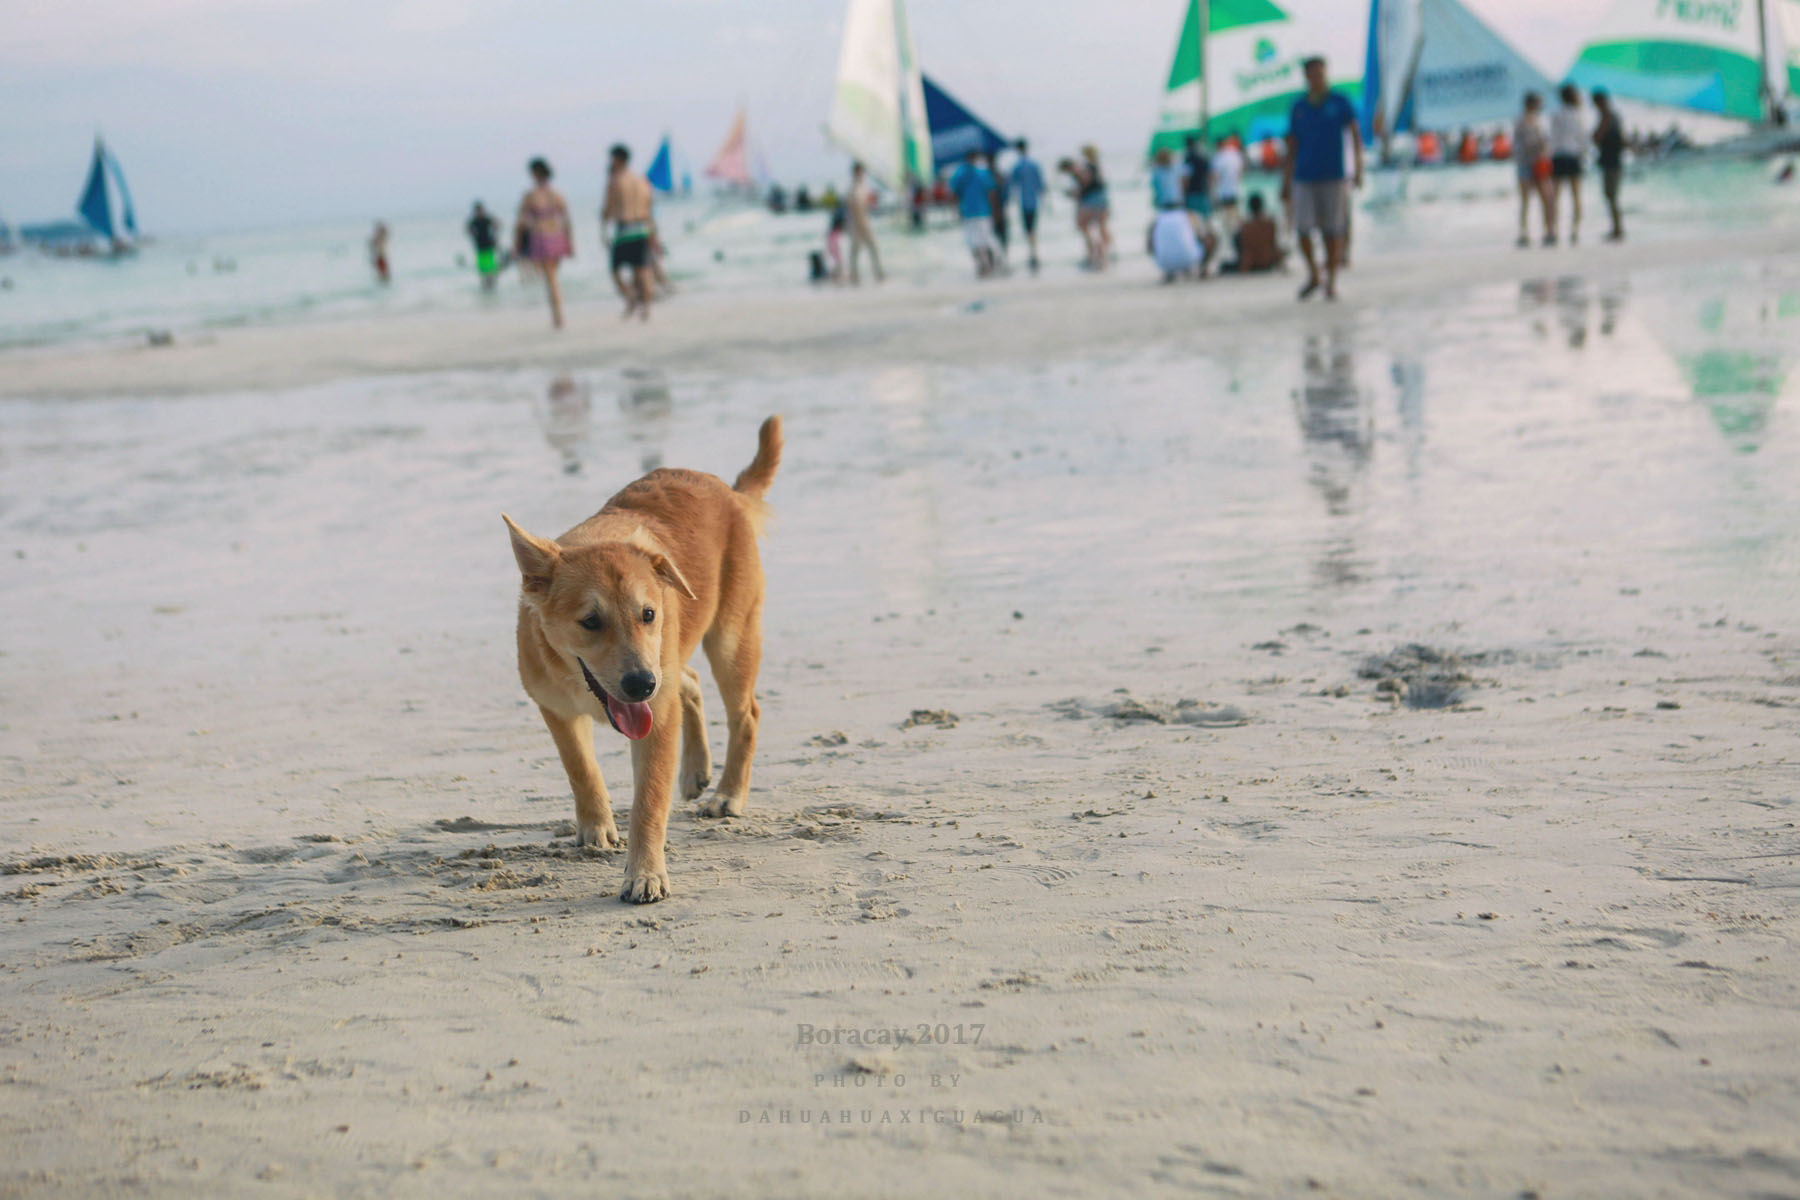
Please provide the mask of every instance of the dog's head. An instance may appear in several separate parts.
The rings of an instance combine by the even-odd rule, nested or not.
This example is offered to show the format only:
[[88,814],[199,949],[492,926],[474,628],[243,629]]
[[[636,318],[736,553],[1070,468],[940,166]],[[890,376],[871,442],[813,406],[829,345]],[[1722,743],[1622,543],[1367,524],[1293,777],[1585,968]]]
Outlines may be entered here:
[[528,533],[503,514],[522,579],[522,601],[536,613],[542,633],[554,651],[573,661],[617,730],[634,740],[648,735],[652,721],[648,703],[667,681],[660,678],[665,598],[670,590],[692,600],[696,596],[661,544],[640,526],[625,540],[568,548]]

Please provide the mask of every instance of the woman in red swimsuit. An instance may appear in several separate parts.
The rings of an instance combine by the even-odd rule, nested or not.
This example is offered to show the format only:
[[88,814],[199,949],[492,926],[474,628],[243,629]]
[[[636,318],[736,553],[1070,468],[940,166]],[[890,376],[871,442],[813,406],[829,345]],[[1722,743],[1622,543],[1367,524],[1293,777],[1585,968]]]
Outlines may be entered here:
[[549,184],[553,173],[549,165],[543,158],[534,158],[527,167],[535,184],[522,198],[516,222],[518,228],[525,231],[528,238],[529,256],[545,277],[552,313],[553,327],[560,329],[563,325],[562,304],[558,279],[558,265],[565,258],[573,257],[572,228],[566,203],[560,193]]

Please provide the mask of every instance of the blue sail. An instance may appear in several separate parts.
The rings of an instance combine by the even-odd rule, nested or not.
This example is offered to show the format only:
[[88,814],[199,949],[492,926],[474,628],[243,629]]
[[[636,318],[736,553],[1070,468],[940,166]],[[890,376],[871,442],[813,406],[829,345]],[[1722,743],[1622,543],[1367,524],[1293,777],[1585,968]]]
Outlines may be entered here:
[[78,212],[91,228],[109,240],[114,239],[116,234],[106,183],[104,149],[97,139],[91,169],[78,206]]
[[646,178],[653,188],[662,193],[670,195],[674,190],[671,159],[670,140],[665,135],[656,154],[646,173]]
[[941,170],[963,157],[971,150],[990,154],[1006,145],[1005,140],[989,125],[976,116],[927,76],[923,76],[923,90],[933,158],[937,169]]
[[126,232],[135,237],[137,232],[133,207],[123,174],[116,157],[107,151],[105,157],[113,179],[118,190],[122,211],[122,223]]

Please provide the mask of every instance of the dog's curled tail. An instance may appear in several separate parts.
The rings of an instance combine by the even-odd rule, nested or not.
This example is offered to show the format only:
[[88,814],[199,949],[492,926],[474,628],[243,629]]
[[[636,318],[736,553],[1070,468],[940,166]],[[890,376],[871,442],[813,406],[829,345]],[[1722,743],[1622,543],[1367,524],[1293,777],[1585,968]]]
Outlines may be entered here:
[[760,502],[769,490],[779,467],[783,445],[782,420],[779,415],[771,415],[760,427],[758,450],[751,464],[738,475],[734,484],[734,490],[749,499]]

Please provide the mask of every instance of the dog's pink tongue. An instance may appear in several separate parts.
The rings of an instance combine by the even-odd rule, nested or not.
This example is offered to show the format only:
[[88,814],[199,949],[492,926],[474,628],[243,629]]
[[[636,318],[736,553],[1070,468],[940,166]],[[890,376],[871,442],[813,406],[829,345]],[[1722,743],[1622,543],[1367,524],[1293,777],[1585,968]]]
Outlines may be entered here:
[[631,740],[641,740],[650,733],[652,725],[652,714],[648,703],[622,701],[609,695],[607,699],[608,713],[619,730]]

